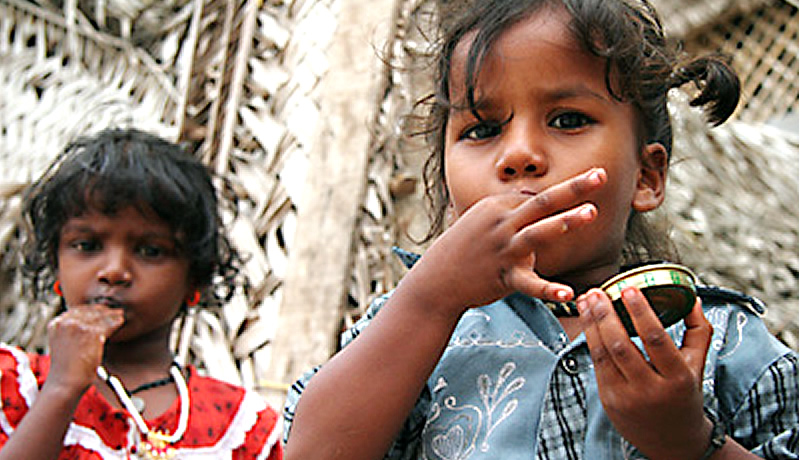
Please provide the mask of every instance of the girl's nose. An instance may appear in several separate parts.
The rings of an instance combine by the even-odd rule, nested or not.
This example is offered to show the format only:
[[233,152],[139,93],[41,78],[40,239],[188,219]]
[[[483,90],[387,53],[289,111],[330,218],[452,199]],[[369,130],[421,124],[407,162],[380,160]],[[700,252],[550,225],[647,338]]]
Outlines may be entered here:
[[123,251],[110,251],[108,255],[104,259],[103,263],[98,272],[98,280],[103,283],[113,286],[120,285],[125,286],[129,286],[132,280],[132,274],[127,261],[127,257]]
[[544,175],[547,169],[547,163],[545,155],[535,150],[535,147],[527,143],[522,143],[518,142],[507,146],[506,150],[501,154],[496,164],[497,175],[503,180],[511,180],[522,177],[532,177]]

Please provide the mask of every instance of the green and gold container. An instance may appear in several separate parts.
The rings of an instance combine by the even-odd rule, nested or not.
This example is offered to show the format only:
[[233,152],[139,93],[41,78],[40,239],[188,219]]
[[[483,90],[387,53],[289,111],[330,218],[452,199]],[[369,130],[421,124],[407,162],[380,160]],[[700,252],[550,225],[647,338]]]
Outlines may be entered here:
[[665,263],[659,263],[640,266],[615,276],[603,284],[600,288],[609,296],[622,323],[631,337],[638,336],[621,298],[622,291],[625,287],[634,286],[640,289],[649,302],[664,327],[668,327],[683,319],[691,310],[696,300],[696,276],[687,268],[681,265]]

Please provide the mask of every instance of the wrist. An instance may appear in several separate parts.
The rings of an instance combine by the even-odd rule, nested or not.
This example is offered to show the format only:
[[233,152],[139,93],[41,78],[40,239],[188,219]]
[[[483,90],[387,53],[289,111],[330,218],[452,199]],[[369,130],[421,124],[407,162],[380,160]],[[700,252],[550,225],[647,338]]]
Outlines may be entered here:
[[43,398],[52,401],[61,401],[67,405],[77,405],[77,403],[88,389],[88,385],[69,384],[58,380],[47,378],[42,386],[39,398]]
[[722,448],[726,441],[727,437],[725,427],[714,412],[705,407],[703,408],[705,416],[711,423],[712,427],[707,446],[699,460],[709,460],[716,452]]
[[392,297],[403,298],[404,302],[416,309],[428,321],[436,321],[448,324],[457,322],[460,317],[469,307],[461,303],[456,295],[447,292],[447,289],[442,289],[441,285],[446,283],[430,282],[430,277],[424,272],[412,270],[400,282]]

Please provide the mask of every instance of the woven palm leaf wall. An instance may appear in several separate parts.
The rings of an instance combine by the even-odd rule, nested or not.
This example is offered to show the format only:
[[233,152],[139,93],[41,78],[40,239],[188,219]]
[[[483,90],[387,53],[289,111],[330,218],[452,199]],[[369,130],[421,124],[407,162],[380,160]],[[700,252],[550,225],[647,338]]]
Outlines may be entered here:
[[[263,390],[279,404],[288,381],[335,350],[337,332],[358,318],[372,297],[394,286],[404,271],[389,253],[392,245],[422,250],[412,239],[425,233],[427,224],[420,196],[419,171],[426,152],[418,138],[409,138],[406,117],[416,99],[427,92],[426,42],[440,6],[432,0],[371,0],[369,9],[357,0],[184,0],[162,1],[132,0],[0,0],[0,157],[7,170],[0,182],[0,241],[5,247],[0,291],[0,339],[30,347],[44,347],[44,326],[56,307],[26,301],[15,268],[19,193],[69,138],[111,125],[134,125],[184,143],[230,183],[237,213],[226,214],[232,238],[248,259],[246,269],[251,285],[221,310],[205,309],[177,325],[175,351],[213,376]],[[704,279],[756,293],[771,305],[767,323],[787,342],[797,347],[797,135],[765,127],[764,121],[797,112],[797,6],[785,1],[662,2],[669,31],[686,39],[687,47],[748,49],[750,59],[736,62],[744,72],[748,99],[735,122],[708,133],[696,114],[676,115],[676,126],[689,134],[679,138],[668,207],[674,216],[675,237],[689,263]],[[780,51],[766,39],[784,36]]]

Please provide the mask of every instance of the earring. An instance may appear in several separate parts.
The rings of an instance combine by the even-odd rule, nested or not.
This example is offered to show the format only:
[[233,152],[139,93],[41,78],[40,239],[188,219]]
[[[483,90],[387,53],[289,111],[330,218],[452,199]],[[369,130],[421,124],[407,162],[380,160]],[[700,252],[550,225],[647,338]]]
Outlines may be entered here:
[[61,289],[60,282],[60,280],[56,280],[53,284],[52,288],[55,294],[59,296],[59,297],[63,297],[63,293]]
[[199,290],[195,290],[192,296],[191,297],[186,299],[186,304],[188,307],[192,307],[197,306],[201,299],[201,294]]

